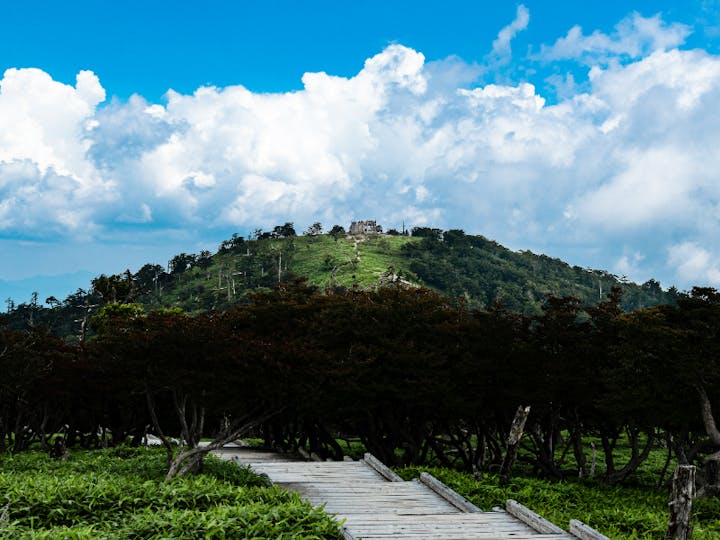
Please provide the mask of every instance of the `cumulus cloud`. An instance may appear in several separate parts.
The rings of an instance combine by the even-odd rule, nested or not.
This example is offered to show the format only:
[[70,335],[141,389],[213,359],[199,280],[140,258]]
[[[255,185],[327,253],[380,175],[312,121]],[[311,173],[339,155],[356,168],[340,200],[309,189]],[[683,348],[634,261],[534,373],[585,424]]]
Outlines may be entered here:
[[720,144],[720,118],[711,105],[720,97],[720,60],[701,51],[675,51],[657,52],[642,60],[625,67],[617,67],[602,71],[596,70],[591,78],[594,98],[601,101],[607,112],[608,119],[600,126],[604,134],[599,139],[611,159],[607,163],[612,167],[598,185],[587,190],[573,202],[572,213],[600,227],[622,231],[638,228],[695,227],[698,221],[713,221],[714,207],[720,199],[720,187],[714,174],[720,164],[720,157],[708,150]]
[[88,136],[94,124],[92,118],[96,106],[105,99],[105,93],[94,74],[84,70],[78,74],[75,87],[56,82],[46,73],[38,69],[7,69],[0,83],[0,161],[28,159],[36,163],[43,173],[52,168],[59,174],[77,173],[77,180],[81,181],[91,173],[84,155],[91,142]]
[[103,178],[85,154],[92,144],[91,133],[96,124],[93,116],[97,106],[105,99],[105,93],[96,76],[87,70],[78,73],[75,87],[54,81],[48,74],[38,69],[8,69],[0,82],[0,230],[16,230],[31,236],[71,232],[87,235],[93,227],[91,206],[112,199],[112,183]]
[[97,166],[108,169],[117,168],[118,164],[138,159],[146,152],[167,141],[172,134],[183,127],[172,125],[164,120],[165,109],[159,105],[150,105],[142,96],[134,95],[125,103],[115,100],[95,112],[91,136],[92,144],[88,150],[88,156]]
[[637,59],[658,50],[669,50],[683,44],[691,32],[689,26],[679,23],[666,24],[659,14],[652,17],[645,17],[635,12],[618,23],[610,35],[597,30],[588,35],[583,33],[581,26],[573,26],[564,37],[560,38],[551,46],[543,45],[537,57],[546,61],[565,60],[569,59],[578,60],[587,64],[606,63],[611,59],[624,58]]
[[[140,96],[101,105],[106,93],[93,73],[81,71],[74,86],[60,84],[39,69],[8,70],[0,83],[0,234],[112,236],[116,227],[132,228],[138,235],[191,228],[199,239],[206,231],[247,230],[289,221],[343,223],[359,218],[377,219],[390,228],[402,223],[464,229],[494,238],[513,247],[546,252],[584,266],[608,267],[633,279],[672,278],[682,287],[694,280],[716,280],[720,250],[715,239],[720,231],[720,186],[714,172],[720,169],[720,155],[708,150],[720,147],[720,58],[700,50],[686,51],[675,48],[687,36],[687,28],[635,14],[618,25],[613,35],[572,33],[542,53],[548,58],[615,56],[623,60],[590,68],[582,93],[573,84],[562,101],[550,103],[539,88],[529,83],[471,85],[479,70],[455,58],[427,64],[422,52],[392,44],[369,59],[354,77],[340,77],[325,73],[305,73],[301,90],[285,93],[257,94],[242,86],[204,87],[189,95],[169,91],[163,104],[150,103]],[[500,33],[493,50],[507,53],[514,35],[527,26],[527,10],[520,5],[515,21]]]

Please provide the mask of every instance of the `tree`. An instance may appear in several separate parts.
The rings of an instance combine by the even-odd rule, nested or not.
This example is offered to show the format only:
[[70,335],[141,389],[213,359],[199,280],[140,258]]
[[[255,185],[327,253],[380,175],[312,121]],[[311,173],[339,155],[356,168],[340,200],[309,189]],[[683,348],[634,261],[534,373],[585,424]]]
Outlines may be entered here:
[[94,291],[99,294],[106,303],[125,302],[131,302],[137,294],[134,280],[128,269],[123,274],[119,274],[107,276],[103,274],[92,280],[91,284]]
[[195,263],[197,258],[196,255],[192,254],[181,253],[173,257],[168,263],[168,267],[170,274],[174,275],[182,273],[190,269]]
[[294,226],[292,222],[287,222],[283,225],[274,227],[272,235],[273,238],[288,238],[297,236]]
[[329,233],[333,238],[336,242],[340,237],[345,237],[346,232],[343,226],[335,224],[332,228]]
[[432,238],[437,240],[441,240],[443,235],[442,230],[437,228],[423,227],[412,227],[411,233],[413,237]]
[[[201,469],[204,458],[212,451],[239,437],[277,412],[266,407],[263,397],[255,391],[256,382],[248,380],[242,365],[245,351],[252,348],[250,341],[245,339],[237,316],[211,313],[194,317],[172,311],[152,312],[145,316],[134,314],[128,316],[126,305],[118,309],[106,310],[102,315],[107,318],[101,332],[93,344],[93,351],[106,370],[120,380],[140,381],[139,391],[144,394],[148,414],[155,433],[161,440],[167,452],[167,480]],[[213,439],[207,446],[198,444],[209,428]],[[179,435],[180,445],[172,444],[171,435]]]
[[[525,389],[523,394],[533,407],[533,421],[529,431],[534,443],[535,465],[550,476],[563,477],[563,457],[558,458],[556,450],[563,429],[568,429],[575,438],[580,438],[581,411],[587,399],[587,386],[595,380],[591,376],[593,365],[585,350],[585,325],[578,322],[581,306],[579,299],[572,297],[558,297],[548,295],[543,306],[543,314],[533,318],[528,335],[527,361],[522,364],[523,381],[514,385]],[[567,440],[568,451],[572,444]]]
[[44,382],[52,371],[55,363],[64,355],[72,354],[72,350],[60,341],[41,329],[34,329],[29,332],[17,332],[0,327],[0,416],[0,451],[6,448],[6,443],[14,451],[26,450],[33,441],[46,442],[42,436],[59,428],[59,421],[50,426],[50,421],[55,410],[47,404],[48,389],[44,387]]
[[153,293],[157,296],[161,294],[163,286],[168,283],[171,278],[169,274],[165,272],[164,268],[157,264],[145,264],[132,276],[139,294],[142,295]]
[[143,305],[135,303],[123,304],[116,302],[103,306],[96,315],[91,318],[90,323],[91,328],[100,336],[112,331],[113,326],[117,324],[121,321],[132,321],[144,317],[145,313]]
[[202,250],[197,256],[195,265],[200,268],[205,269],[209,267],[212,263],[212,253],[207,250]]
[[[239,251],[245,248],[245,241],[243,237],[238,235],[237,233],[233,233],[232,237],[228,240],[224,240],[219,247],[219,253],[226,253],[230,251]],[[259,236],[263,233],[260,231],[257,236]]]
[[651,279],[642,284],[642,288],[648,292],[652,294],[662,294],[662,288],[659,282],[653,279]]
[[466,247],[469,243],[466,238],[465,232],[460,229],[454,229],[443,232],[443,241],[447,244],[453,247]]
[[319,222],[315,222],[305,231],[305,235],[310,236],[316,236],[322,234],[322,224]]
[[694,389],[700,404],[705,450],[697,455],[701,462],[701,466],[698,472],[698,496],[720,494],[720,436],[713,412],[713,399],[720,395],[720,292],[710,287],[694,287],[688,297],[678,299],[676,308],[669,312],[671,320],[684,331],[677,336],[683,338],[679,347],[681,351],[682,373],[675,376],[677,383],[686,389]]

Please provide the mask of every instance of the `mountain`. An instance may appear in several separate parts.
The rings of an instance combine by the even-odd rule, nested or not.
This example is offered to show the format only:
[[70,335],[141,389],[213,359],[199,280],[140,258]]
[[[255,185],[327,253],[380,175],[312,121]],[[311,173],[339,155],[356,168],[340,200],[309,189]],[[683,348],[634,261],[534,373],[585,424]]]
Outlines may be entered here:
[[468,235],[458,230],[445,231],[423,228],[415,230],[415,236],[373,234],[350,236],[325,234],[262,239],[249,241],[236,237],[223,243],[218,253],[198,256],[181,254],[171,261],[171,273],[161,273],[157,266],[150,278],[138,284],[149,292],[141,300],[149,307],[178,307],[188,311],[224,308],[242,299],[246,293],[260,287],[270,287],[291,274],[307,277],[309,282],[323,289],[342,287],[359,289],[395,282],[432,288],[450,297],[461,297],[471,307],[485,308],[498,301],[509,309],[530,314],[539,314],[547,294],[578,297],[584,305],[593,305],[604,299],[612,286],[617,285],[624,290],[624,309],[631,310],[674,301],[677,291],[664,291],[654,279],[642,285],[623,281],[608,272],[571,266],[560,260],[526,251],[515,252],[479,235]]
[[178,308],[188,312],[225,309],[248,300],[248,293],[270,287],[294,275],[303,276],[322,290],[362,289],[389,285],[429,287],[453,298],[458,298],[472,308],[487,308],[498,302],[511,310],[531,315],[540,314],[547,295],[576,297],[585,305],[593,305],[604,299],[613,285],[623,289],[623,308],[630,310],[674,302],[680,293],[673,288],[665,292],[654,279],[641,285],[623,281],[608,272],[571,266],[561,260],[527,251],[514,252],[480,235],[466,235],[463,231],[415,228],[412,236],[375,234],[347,235],[343,233],[295,236],[291,226],[287,231],[277,226],[274,234],[264,233],[249,241],[237,235],[222,242],[216,253],[178,254],[171,260],[167,269],[159,265],[147,264],[134,274],[127,272],[111,276],[100,276],[94,280],[92,297],[86,297],[81,291],[48,308],[42,307],[43,298],[37,304],[21,303],[3,317],[12,328],[25,328],[28,324],[49,326],[58,336],[71,339],[79,333],[80,322],[85,316],[86,304],[95,308],[111,301],[134,301],[144,305],[145,309]]

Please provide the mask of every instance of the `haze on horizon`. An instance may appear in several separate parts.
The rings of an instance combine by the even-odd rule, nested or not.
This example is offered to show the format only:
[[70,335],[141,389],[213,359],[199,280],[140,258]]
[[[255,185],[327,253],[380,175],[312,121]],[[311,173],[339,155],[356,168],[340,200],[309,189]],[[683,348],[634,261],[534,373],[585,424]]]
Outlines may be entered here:
[[[113,7],[84,0],[62,8],[48,1],[3,8],[7,29],[0,51],[0,298],[40,287],[41,296],[63,296],[95,274],[135,270],[147,262],[165,263],[175,253],[215,249],[221,239],[292,220],[299,232],[315,221],[346,226],[354,219],[375,219],[387,227],[427,225],[487,236],[513,249],[531,249],[578,265],[606,269],[640,283],[653,277],[666,286],[720,285],[720,1],[611,3],[596,7],[546,0],[483,7],[473,2],[425,3],[371,1],[348,7],[320,1],[303,6],[277,1],[254,7],[216,1],[201,9],[188,2],[176,2],[170,11],[132,1]],[[36,276],[72,274],[45,285]]]

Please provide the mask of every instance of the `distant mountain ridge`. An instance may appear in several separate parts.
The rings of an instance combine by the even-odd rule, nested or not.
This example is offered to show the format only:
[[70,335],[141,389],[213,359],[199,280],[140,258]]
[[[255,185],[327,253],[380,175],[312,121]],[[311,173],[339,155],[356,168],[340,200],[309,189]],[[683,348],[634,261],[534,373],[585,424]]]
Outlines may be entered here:
[[87,288],[91,280],[95,277],[93,273],[88,271],[78,271],[70,273],[55,275],[42,275],[16,280],[6,280],[0,279],[0,298],[4,303],[8,299],[12,299],[15,303],[30,302],[33,293],[37,292],[41,303],[49,296],[56,295],[61,299],[63,294],[69,294],[80,288]]
[[85,304],[96,306],[115,301],[142,303],[147,311],[162,308],[178,308],[191,313],[226,309],[248,300],[248,294],[294,276],[302,276],[322,290],[333,291],[390,286],[425,286],[453,298],[459,298],[471,308],[487,308],[498,303],[511,310],[531,315],[540,314],[547,295],[577,297],[583,305],[596,305],[614,285],[623,288],[623,307],[628,310],[673,302],[680,293],[674,289],[665,292],[654,279],[640,285],[624,281],[608,272],[571,266],[561,260],[527,251],[514,252],[480,235],[468,235],[459,230],[415,228],[412,235],[376,233],[348,235],[338,226],[329,234],[321,234],[319,228],[302,236],[296,236],[292,224],[288,223],[270,233],[256,233],[252,240],[235,235],[221,243],[217,253],[177,254],[166,267],[148,263],[134,274],[127,272],[111,276],[100,276],[93,281],[91,299],[73,295],[47,309],[40,305],[21,304],[5,316],[12,326],[20,327],[30,319],[36,324],[46,324],[63,337],[74,335]]

